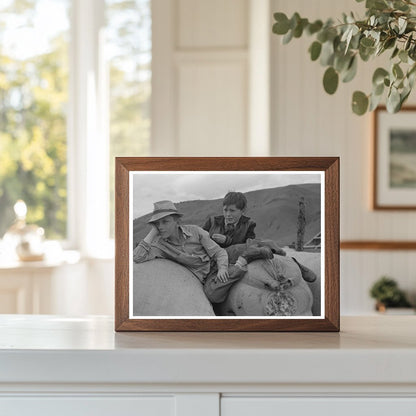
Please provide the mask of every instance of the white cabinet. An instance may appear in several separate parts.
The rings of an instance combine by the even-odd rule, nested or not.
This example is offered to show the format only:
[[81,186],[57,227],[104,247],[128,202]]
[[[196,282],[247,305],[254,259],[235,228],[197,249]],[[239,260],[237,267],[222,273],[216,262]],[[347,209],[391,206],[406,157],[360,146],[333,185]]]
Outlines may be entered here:
[[118,415],[159,416],[275,416],[280,415],[307,416],[362,416],[415,416],[416,410],[416,316],[397,316],[345,317],[341,319],[341,333],[115,333],[113,320],[106,317],[81,317],[75,318],[41,315],[0,316],[0,415],[15,416],[67,416],[71,415],[106,416]]
[[0,398],[0,404],[1,414],[9,416],[50,416],[54,415],[65,416],[116,416],[120,415],[127,416],[175,416],[175,399],[173,396],[137,397],[104,397],[91,395],[87,397],[75,396],[59,397],[54,396],[32,397]]
[[[78,281],[85,280],[85,265],[76,259],[73,264],[61,260],[54,262],[43,261],[26,263],[20,262],[5,263],[0,260],[0,314],[49,314],[58,313],[63,311],[63,305],[69,304],[68,291],[74,286],[75,281],[81,288],[87,284]],[[80,290],[81,293],[75,299],[81,297],[83,291]]]
[[24,268],[0,268],[0,313],[5,314],[29,314],[52,313],[51,302],[51,292],[53,277],[55,271],[55,267],[37,267],[32,269]]
[[88,315],[92,314],[101,315],[109,315],[114,309],[114,259],[96,259],[88,258],[80,259],[79,253],[75,251],[65,251],[55,259],[36,262],[20,262],[16,260],[9,260],[0,255],[0,314],[37,314]]
[[336,415],[339,416],[363,415],[368,416],[390,416],[396,414],[402,416],[414,416],[416,413],[416,398],[334,398],[323,397],[319,398],[283,398],[263,397],[249,398],[245,397],[235,398],[224,397],[221,402],[221,416],[251,416],[255,415],[268,416],[285,415],[330,416]]

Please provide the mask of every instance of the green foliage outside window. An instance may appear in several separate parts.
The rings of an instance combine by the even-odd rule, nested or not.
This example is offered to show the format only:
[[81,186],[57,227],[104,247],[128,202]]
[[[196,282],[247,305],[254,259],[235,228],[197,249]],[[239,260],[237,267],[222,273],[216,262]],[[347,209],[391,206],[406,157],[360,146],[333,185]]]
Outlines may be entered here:
[[150,134],[151,60],[151,7],[150,0],[107,0],[107,33],[108,45],[112,49],[109,57],[110,77],[110,235],[114,237],[114,157],[119,156],[145,156],[149,154]]
[[[69,0],[4,0],[0,6],[0,239],[14,220],[13,206],[17,199],[23,199],[28,207],[27,221],[45,228],[47,238],[65,239],[67,231],[67,127],[69,52],[68,28],[57,30],[42,53],[35,53],[26,47],[20,55],[10,48],[10,31],[16,27],[35,28],[40,5],[46,7],[56,6],[68,13]],[[151,13],[150,0],[106,0],[108,61],[109,80],[110,120],[110,181],[109,200],[111,213],[110,234],[113,234],[114,214],[114,156],[141,156],[149,153],[151,76]],[[15,40],[19,45],[25,41]],[[44,25],[54,24],[50,20]]]
[[0,8],[0,238],[14,220],[13,206],[17,199],[23,199],[28,206],[27,221],[45,227],[47,238],[66,238],[67,201],[66,178],[67,173],[66,122],[65,109],[68,98],[68,42],[65,32],[58,33],[51,41],[48,50],[40,54],[20,57],[5,48],[5,38],[8,34],[8,21],[18,20],[22,26],[33,27],[34,2],[13,1]]

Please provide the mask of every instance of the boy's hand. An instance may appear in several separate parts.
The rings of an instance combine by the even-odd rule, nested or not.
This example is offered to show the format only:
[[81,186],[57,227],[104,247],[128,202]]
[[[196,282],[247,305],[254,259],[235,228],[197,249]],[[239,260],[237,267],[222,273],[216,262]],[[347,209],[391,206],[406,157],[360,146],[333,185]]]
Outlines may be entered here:
[[220,282],[224,283],[228,281],[229,279],[229,275],[228,270],[219,270],[217,274],[217,278]]
[[150,236],[155,237],[159,235],[160,234],[158,229],[155,224],[151,224],[151,229],[148,235],[152,235]]
[[154,224],[149,224],[151,225],[151,229],[147,235],[144,239],[145,242],[149,244],[159,235],[159,232],[157,228]]
[[212,237],[213,240],[218,243],[221,244],[225,243],[226,239],[226,236],[222,234],[213,234]]

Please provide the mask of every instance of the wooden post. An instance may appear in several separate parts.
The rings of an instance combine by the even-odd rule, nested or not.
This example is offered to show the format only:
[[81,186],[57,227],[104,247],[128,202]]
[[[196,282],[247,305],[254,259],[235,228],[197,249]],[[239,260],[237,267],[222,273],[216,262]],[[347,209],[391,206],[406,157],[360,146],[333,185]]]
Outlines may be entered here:
[[301,197],[299,201],[299,208],[297,224],[297,235],[296,250],[299,251],[303,251],[304,241],[305,225],[306,221],[305,214],[305,208],[304,197]]

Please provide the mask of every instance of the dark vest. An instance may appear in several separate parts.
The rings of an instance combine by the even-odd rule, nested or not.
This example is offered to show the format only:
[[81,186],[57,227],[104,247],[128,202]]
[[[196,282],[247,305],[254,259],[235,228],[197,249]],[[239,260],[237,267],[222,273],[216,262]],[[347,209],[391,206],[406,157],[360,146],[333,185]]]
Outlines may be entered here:
[[208,231],[211,238],[213,234],[222,234],[226,236],[226,241],[222,244],[218,244],[222,247],[227,247],[231,245],[245,243],[249,238],[254,240],[255,236],[254,228],[256,227],[256,223],[246,216],[242,215],[233,230],[229,230],[225,225],[225,219],[223,215],[220,216],[210,217],[206,222],[203,227],[204,230]]

